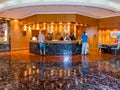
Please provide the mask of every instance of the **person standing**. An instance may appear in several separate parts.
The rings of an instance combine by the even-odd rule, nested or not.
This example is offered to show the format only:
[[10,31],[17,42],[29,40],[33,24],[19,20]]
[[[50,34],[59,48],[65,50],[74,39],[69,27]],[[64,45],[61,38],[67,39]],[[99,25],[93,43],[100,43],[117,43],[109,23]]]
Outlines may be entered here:
[[39,31],[38,39],[40,48],[40,55],[46,55],[45,49],[46,51],[46,46],[44,40],[45,42],[45,38],[41,31]]
[[47,38],[47,40],[52,40],[52,37],[50,33],[48,33]]
[[70,36],[71,40],[75,40],[75,35],[73,34]]
[[81,54],[87,54],[88,52],[88,37],[86,33],[87,32],[83,32],[82,37],[81,35],[82,41],[82,50]]
[[71,41],[71,39],[68,34],[65,34],[64,41]]

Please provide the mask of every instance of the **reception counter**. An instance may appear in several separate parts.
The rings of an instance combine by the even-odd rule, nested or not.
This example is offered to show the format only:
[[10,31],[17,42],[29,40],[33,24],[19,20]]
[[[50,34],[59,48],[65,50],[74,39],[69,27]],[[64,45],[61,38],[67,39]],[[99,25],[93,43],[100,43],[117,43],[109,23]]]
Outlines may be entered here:
[[[51,41],[45,41],[46,45],[46,54],[49,55],[67,55],[80,54],[81,52],[81,44],[80,46],[77,40],[73,41],[65,41],[53,40]],[[35,41],[31,40],[29,46],[30,44],[30,50],[29,48],[30,53],[39,54],[40,54],[39,44],[38,41]]]

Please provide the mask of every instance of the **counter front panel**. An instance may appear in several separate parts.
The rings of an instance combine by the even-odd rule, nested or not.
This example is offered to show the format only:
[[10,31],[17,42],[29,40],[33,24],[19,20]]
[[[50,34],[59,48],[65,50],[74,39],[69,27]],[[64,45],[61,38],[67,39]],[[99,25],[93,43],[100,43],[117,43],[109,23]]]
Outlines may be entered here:
[[[78,41],[46,41],[46,54],[49,55],[65,55],[80,54],[81,52],[81,45],[79,45]],[[39,54],[40,54],[39,44],[38,41],[30,41],[30,53]]]

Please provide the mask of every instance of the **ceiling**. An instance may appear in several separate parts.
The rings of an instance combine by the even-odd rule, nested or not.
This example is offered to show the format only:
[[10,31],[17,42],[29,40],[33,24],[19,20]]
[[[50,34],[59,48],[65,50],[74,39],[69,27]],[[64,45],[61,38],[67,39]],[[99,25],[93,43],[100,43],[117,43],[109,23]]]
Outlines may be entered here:
[[0,17],[13,18],[17,19],[21,19],[35,14],[78,14],[87,16],[95,18],[102,18],[116,16],[120,16],[120,0],[0,0]]

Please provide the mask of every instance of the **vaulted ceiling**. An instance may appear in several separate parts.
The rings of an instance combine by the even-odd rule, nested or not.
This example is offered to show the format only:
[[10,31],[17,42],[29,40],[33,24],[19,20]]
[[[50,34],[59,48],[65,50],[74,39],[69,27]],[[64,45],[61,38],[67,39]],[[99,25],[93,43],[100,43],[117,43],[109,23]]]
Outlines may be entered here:
[[36,14],[67,14],[78,14],[87,16],[95,18],[103,18],[108,17],[119,16],[120,14],[120,0],[0,0],[0,17],[13,18],[20,19]]

